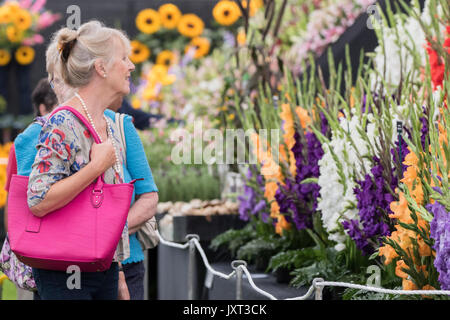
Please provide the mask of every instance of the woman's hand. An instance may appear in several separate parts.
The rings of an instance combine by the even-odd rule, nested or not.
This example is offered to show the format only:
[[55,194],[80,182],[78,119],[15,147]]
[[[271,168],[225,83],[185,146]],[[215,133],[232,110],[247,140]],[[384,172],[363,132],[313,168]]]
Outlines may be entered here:
[[118,300],[130,300],[130,296],[128,288],[126,282],[125,276],[123,271],[119,271],[119,275],[118,292]]
[[92,164],[102,173],[114,165],[116,161],[116,156],[114,148],[112,142],[109,138],[106,142],[99,144],[94,143],[92,146],[90,156]]

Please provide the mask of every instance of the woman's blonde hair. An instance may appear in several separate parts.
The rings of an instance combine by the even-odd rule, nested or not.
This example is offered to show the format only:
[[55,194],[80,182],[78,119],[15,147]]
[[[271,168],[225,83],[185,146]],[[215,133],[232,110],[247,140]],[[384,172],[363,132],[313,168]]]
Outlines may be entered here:
[[58,103],[60,104],[66,101],[72,97],[77,90],[68,85],[63,82],[60,69],[61,67],[59,61],[60,57],[60,53],[57,46],[57,41],[51,42],[46,51],[46,67],[48,75],[48,82],[53,84],[53,86],[59,86],[57,91],[55,87],[52,87],[57,97]]
[[[55,35],[47,51],[47,59],[52,58],[54,49],[49,49],[54,45],[57,49],[58,55],[57,64],[53,64],[53,68],[58,68],[65,83],[74,88],[83,87],[89,83],[94,71],[94,64],[97,59],[102,59],[106,64],[110,63],[114,54],[114,39],[118,40],[124,47],[128,53],[131,51],[130,41],[123,31],[106,27],[97,21],[91,21],[84,24],[77,30],[73,30],[66,28],[59,30]],[[49,61],[47,61],[47,71],[49,68]]]

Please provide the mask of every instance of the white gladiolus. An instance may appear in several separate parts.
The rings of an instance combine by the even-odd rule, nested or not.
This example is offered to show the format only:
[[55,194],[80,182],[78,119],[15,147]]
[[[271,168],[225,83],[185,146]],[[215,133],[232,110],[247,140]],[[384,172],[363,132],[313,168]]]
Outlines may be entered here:
[[[412,81],[420,83],[420,71],[419,66],[425,66],[427,57],[426,49],[427,41],[425,35],[418,20],[411,16],[405,17],[396,14],[395,18],[396,22],[393,28],[383,25],[380,31],[381,39],[378,40],[383,43],[376,47],[374,60],[375,68],[380,75],[372,74],[371,78],[372,90],[377,90],[376,85],[381,83],[378,76],[382,76],[389,90],[395,89],[399,86],[401,81]],[[426,0],[425,7],[421,15],[421,20],[427,24],[431,22],[430,10],[429,9],[430,1]],[[445,26],[441,24],[442,32],[444,31]],[[437,9],[439,13],[442,9],[440,6]]]
[[[320,172],[318,183],[321,188],[318,204],[324,226],[329,234],[329,239],[337,243],[335,249],[339,251],[345,249],[345,242],[346,236],[341,226],[342,221],[352,219],[358,219],[358,211],[356,207],[357,200],[352,188],[356,187],[356,181],[362,178],[364,173],[370,173],[371,162],[363,157],[372,156],[367,141],[362,138],[357,129],[361,127],[361,118],[354,116],[349,120],[343,117],[340,122],[341,128],[349,133],[354,143],[354,146],[349,139],[349,137],[342,132],[332,132],[332,138],[330,142],[323,145],[324,155],[319,162]],[[370,120],[372,116],[368,116],[367,135],[372,146],[375,142],[376,127]],[[330,149],[334,152],[341,166],[346,180],[342,182],[338,172],[338,167],[332,155]]]

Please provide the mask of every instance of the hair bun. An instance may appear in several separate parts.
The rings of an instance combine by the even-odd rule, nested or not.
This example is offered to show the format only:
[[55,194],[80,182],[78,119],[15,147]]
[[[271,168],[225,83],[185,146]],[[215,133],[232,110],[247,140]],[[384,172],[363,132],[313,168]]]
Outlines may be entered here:
[[78,35],[77,31],[66,28],[65,28],[61,30],[60,30],[57,35],[58,47],[62,61],[66,63],[69,57],[71,51],[75,45],[77,40]]

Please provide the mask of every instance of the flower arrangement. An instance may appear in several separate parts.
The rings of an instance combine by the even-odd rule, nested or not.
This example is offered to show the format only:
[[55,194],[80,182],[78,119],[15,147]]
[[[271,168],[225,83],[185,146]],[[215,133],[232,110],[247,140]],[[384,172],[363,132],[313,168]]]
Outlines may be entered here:
[[[427,0],[423,12],[415,5],[401,13],[393,14],[391,10],[383,17],[378,33],[380,44],[371,57],[373,64],[361,71],[353,87],[346,81],[343,92],[336,81],[330,81],[330,87],[324,89],[322,80],[314,74],[296,82],[291,79],[291,70],[285,71],[276,90],[268,85],[261,85],[255,95],[242,101],[236,98],[238,120],[244,129],[281,129],[280,149],[261,152],[261,145],[270,144],[258,135],[253,136],[253,148],[257,155],[258,165],[248,172],[245,193],[241,198],[241,217],[251,225],[256,222],[272,227],[272,240],[286,241],[290,234],[299,234],[305,231],[311,239],[292,246],[290,250],[273,255],[268,267],[273,270],[283,267],[294,268],[292,285],[304,285],[319,275],[329,279],[363,281],[366,267],[375,262],[382,267],[382,284],[395,288],[432,290],[449,288],[450,271],[448,267],[448,216],[450,209],[448,124],[449,119],[448,102],[449,78],[447,62],[450,58],[450,34],[448,10],[442,9],[446,2],[439,0]],[[259,235],[250,236],[246,230],[235,236],[249,242],[261,239]],[[343,72],[332,69],[329,76],[335,80],[344,77]],[[387,58],[394,51],[394,60],[399,58],[400,64],[391,63]],[[361,294],[348,290],[345,296],[351,298]],[[231,233],[227,234],[219,242],[223,243]],[[402,30],[408,32],[410,36],[402,34]]]
[[46,0],[23,0],[19,1],[5,1],[0,6],[0,66],[6,66],[11,60],[14,57],[17,62],[22,65],[29,65],[34,59],[35,53],[33,46],[43,43],[44,39],[39,33],[44,29],[50,26],[60,19],[60,15],[52,13],[44,8]]

